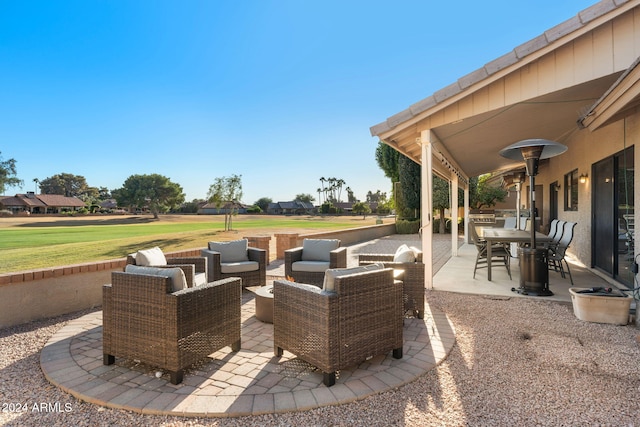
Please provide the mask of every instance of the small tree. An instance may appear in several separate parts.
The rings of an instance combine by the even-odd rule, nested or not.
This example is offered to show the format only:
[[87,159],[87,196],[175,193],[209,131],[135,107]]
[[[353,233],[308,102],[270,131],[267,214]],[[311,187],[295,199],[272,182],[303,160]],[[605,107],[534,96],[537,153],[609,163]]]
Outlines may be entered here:
[[297,194],[294,199],[296,201],[298,201],[312,204],[315,199],[311,194],[306,194],[300,193],[302,194]]
[[4,161],[2,160],[2,156],[0,151],[0,194],[5,194],[7,188],[12,187],[19,186],[23,185],[23,180],[17,178],[16,160],[11,159]]
[[439,233],[443,235],[446,231],[445,222],[445,210],[451,207],[449,189],[449,183],[438,176],[434,174],[433,185],[433,209],[438,211],[440,220],[439,223]]
[[370,213],[371,213],[371,209],[369,205],[366,203],[362,202],[358,202],[353,205],[353,213],[358,214],[363,214],[363,219],[366,219],[366,215]]
[[500,187],[493,186],[488,182],[492,175],[490,174],[479,176],[475,196],[471,205],[469,206],[473,209],[480,209],[483,207],[492,207],[498,202],[503,202],[509,192]]
[[119,206],[128,206],[142,208],[146,207],[150,209],[155,219],[157,219],[160,212],[166,212],[172,209],[176,209],[184,202],[185,198],[182,188],[179,184],[171,182],[167,177],[157,174],[152,174],[148,175],[132,175],[125,181],[122,188],[113,190],[112,194]]
[[399,212],[403,218],[419,218],[419,214],[421,206],[421,169],[420,165],[402,154],[398,160],[400,183],[399,190],[401,194],[400,200],[402,200],[403,208],[403,212]]
[[262,197],[255,202],[254,205],[258,206],[263,212],[267,212],[269,206],[272,202],[272,199],[268,197]]
[[353,203],[357,202],[357,199],[353,191],[350,187],[346,187],[346,189],[348,200],[349,203]]
[[228,177],[218,177],[210,187],[208,193],[208,201],[214,204],[218,210],[224,206],[225,208],[225,226],[224,230],[228,231],[232,229],[232,215],[236,215],[238,206],[243,194],[242,189],[241,175],[236,175],[234,174]]

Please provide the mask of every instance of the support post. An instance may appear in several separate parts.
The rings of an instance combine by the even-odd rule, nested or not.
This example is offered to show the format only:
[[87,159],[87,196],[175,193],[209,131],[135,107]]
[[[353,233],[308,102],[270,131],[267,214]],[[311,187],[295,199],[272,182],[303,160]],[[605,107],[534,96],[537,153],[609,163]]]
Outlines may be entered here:
[[425,271],[425,284],[427,289],[433,289],[433,253],[432,249],[433,233],[432,218],[433,206],[432,199],[433,189],[432,185],[433,167],[432,144],[432,138],[436,139],[431,130],[426,130],[421,132],[421,136],[420,140],[422,149],[421,154],[421,189],[421,206],[422,240],[423,260]]

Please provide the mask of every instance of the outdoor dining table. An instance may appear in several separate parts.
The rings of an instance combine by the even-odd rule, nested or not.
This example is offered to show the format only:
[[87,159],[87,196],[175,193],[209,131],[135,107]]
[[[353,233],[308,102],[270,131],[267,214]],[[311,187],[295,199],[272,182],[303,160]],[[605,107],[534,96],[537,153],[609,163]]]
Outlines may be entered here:
[[[487,242],[487,278],[490,282],[492,279],[491,275],[492,261],[492,245],[495,243],[527,243],[531,241],[531,233],[532,232],[513,228],[498,228],[482,227],[479,231],[479,237]],[[535,232],[536,242],[544,243],[551,241],[551,237],[545,234],[539,232]]]

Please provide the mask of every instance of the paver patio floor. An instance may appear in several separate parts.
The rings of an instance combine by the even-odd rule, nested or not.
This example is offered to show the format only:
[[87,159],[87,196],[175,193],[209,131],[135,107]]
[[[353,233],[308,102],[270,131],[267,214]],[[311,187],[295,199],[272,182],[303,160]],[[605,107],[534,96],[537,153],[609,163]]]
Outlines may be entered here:
[[153,367],[118,358],[114,365],[104,366],[102,362],[102,312],[95,312],[71,321],[51,338],[41,353],[41,368],[50,382],[81,400],[106,407],[119,408],[147,414],[169,414],[183,416],[199,416],[224,417],[295,411],[349,402],[398,387],[413,380],[433,368],[447,356],[455,341],[455,332],[445,314],[426,306],[425,320],[405,318],[404,333],[404,357],[398,360],[392,358],[391,354],[376,357],[350,369],[340,371],[336,385],[328,388],[323,385],[321,372],[286,351],[281,359],[273,356],[273,325],[256,320],[253,293],[246,290],[243,294],[242,315],[242,349],[234,354],[228,347],[213,354],[206,360],[187,370],[184,381],[178,385],[171,384],[165,372],[159,379]]

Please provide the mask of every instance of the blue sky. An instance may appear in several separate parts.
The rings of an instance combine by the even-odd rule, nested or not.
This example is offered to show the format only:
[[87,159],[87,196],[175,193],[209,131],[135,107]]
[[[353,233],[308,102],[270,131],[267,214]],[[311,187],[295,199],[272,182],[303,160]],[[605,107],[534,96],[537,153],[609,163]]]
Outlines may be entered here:
[[23,188],[10,188],[6,194],[35,190],[34,178],[45,179],[61,172],[84,176],[90,186],[118,189],[131,174],[163,174],[182,186],[188,200],[205,197],[216,177],[242,174],[244,202],[252,203],[264,196],[283,202],[302,192],[316,196],[320,177],[342,178],[360,200],[370,191],[390,192],[391,184],[374,161],[377,139],[370,136],[369,128],[591,6],[595,1],[564,0],[444,1],[309,0],[287,1],[254,0],[166,1],[158,0],[0,1],[0,151],[3,159],[16,159],[18,176],[26,182]]

